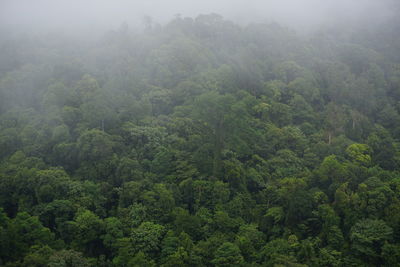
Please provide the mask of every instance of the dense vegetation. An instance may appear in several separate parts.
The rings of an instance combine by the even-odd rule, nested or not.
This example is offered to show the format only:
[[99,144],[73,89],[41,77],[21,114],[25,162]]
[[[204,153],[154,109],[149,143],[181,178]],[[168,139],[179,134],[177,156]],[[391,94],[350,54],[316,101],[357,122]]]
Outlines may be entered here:
[[11,35],[0,43],[0,265],[11,266],[394,266],[400,262],[400,39],[400,23],[388,22],[384,24],[338,30],[330,29],[308,36],[300,35],[276,24],[257,24],[239,26],[216,15],[203,15],[194,19],[178,17],[165,26],[154,25],[148,20],[144,32],[134,32],[125,25],[95,41],[76,39],[57,33],[45,35]]

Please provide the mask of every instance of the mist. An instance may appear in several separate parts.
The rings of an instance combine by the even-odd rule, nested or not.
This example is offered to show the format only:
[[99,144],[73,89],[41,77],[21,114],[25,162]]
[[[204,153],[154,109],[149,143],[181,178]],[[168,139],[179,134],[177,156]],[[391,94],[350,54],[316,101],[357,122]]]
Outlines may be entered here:
[[0,0],[0,266],[86,266],[165,266],[398,266],[400,259],[400,0],[84,0]]
[[35,31],[63,30],[73,32],[86,31],[101,31],[114,29],[125,22],[136,29],[142,27],[143,17],[151,17],[155,23],[165,24],[176,16],[195,17],[201,14],[217,13],[228,19],[240,24],[245,24],[261,22],[276,22],[282,25],[287,26],[301,32],[318,29],[322,27],[367,21],[371,23],[378,23],[382,20],[391,16],[396,15],[396,11],[393,7],[396,1],[361,0],[357,1],[337,0],[237,0],[202,1],[188,0],[173,0],[169,1],[153,0],[144,1],[132,0],[117,0],[113,1],[101,0],[85,0],[81,1],[71,0],[1,0],[0,5],[0,29],[8,31],[22,30],[26,32]]

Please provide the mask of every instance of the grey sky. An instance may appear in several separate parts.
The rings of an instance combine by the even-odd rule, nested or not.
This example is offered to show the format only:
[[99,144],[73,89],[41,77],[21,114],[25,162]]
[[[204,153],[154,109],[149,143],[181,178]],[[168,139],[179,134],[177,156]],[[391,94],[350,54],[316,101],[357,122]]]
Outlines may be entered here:
[[132,25],[139,24],[145,15],[151,16],[156,22],[164,23],[177,14],[194,17],[199,14],[218,13],[229,19],[244,23],[266,21],[275,21],[296,28],[311,26],[318,26],[335,22],[357,20],[367,17],[370,21],[385,16],[392,11],[385,4],[391,0],[213,0],[145,0],[141,1],[137,0],[0,0],[0,26],[7,29],[18,28],[28,30],[35,27],[50,29],[64,28],[73,29],[88,29],[96,27],[107,29],[115,28],[125,21]]

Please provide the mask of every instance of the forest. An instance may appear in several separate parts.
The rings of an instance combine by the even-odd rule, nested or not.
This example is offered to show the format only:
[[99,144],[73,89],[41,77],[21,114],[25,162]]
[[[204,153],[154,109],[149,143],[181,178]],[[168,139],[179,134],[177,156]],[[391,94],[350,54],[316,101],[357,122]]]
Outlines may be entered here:
[[3,34],[0,39],[0,266],[58,267],[205,266],[287,266],[291,267],[322,266],[400,266],[400,16],[372,25],[354,25],[345,29],[328,28],[308,34],[301,34],[277,23],[254,23],[240,25],[217,14],[207,14],[194,17],[177,16],[166,24],[158,24],[147,18],[141,31],[134,30],[126,23],[96,39],[74,38],[60,32],[41,34]]

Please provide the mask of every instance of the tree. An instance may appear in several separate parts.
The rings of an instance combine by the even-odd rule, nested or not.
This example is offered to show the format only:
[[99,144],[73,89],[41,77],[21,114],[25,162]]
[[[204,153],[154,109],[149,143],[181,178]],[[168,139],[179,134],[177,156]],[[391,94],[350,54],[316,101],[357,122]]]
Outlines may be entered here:
[[239,248],[234,244],[229,242],[225,242],[219,247],[215,253],[215,256],[212,262],[216,266],[243,266],[244,262],[244,260],[242,256]]
[[173,217],[175,218],[174,223],[174,229],[175,227],[177,233],[181,233],[183,232],[187,234],[196,240],[200,239],[202,237],[201,222],[199,217],[197,216],[190,215],[188,211],[184,209],[180,208],[175,208],[173,211]]
[[[295,259],[294,253],[298,245],[298,242],[289,242],[289,240],[285,240],[280,238],[277,238],[267,243],[264,247],[261,252],[261,256],[264,264],[268,265],[287,266],[304,267],[305,265],[298,263],[296,257]],[[294,238],[295,241],[298,238]]]
[[332,156],[325,157],[323,161],[320,165],[314,172],[315,176],[314,181],[319,185],[321,189],[328,189],[329,195],[331,198],[339,185],[347,180],[349,175],[345,167],[342,163],[338,161],[337,157],[334,155],[330,155]]
[[90,178],[98,178],[102,177],[104,180],[113,174],[116,167],[117,161],[117,157],[113,155],[116,150],[116,143],[110,135],[100,130],[92,129],[93,130],[88,130],[82,133],[78,139],[77,145],[78,149],[78,158],[80,161],[80,167],[81,175]]
[[50,256],[48,266],[51,267],[89,267],[90,265],[87,259],[83,257],[84,256],[80,253],[73,250],[61,250],[54,253],[54,254]]
[[115,255],[117,251],[117,245],[118,239],[123,238],[124,234],[122,228],[123,226],[121,222],[118,218],[113,217],[109,217],[104,220],[104,230],[105,234],[101,237],[103,241],[103,245],[110,251],[113,253],[110,255]]
[[11,239],[12,255],[19,257],[24,255],[28,252],[30,247],[34,245],[46,245],[55,246],[55,238],[54,234],[47,228],[43,227],[38,218],[39,217],[31,216],[25,212],[21,212],[11,221],[8,227],[9,235],[10,241]]
[[212,174],[216,177],[220,176],[222,151],[225,145],[225,137],[231,128],[229,128],[231,121],[231,106],[233,105],[234,99],[232,95],[221,95],[216,92],[212,92],[201,95],[197,98],[195,104],[195,116],[202,120],[203,125],[211,130],[211,141],[214,145],[213,158],[213,169]]
[[365,219],[356,223],[352,228],[350,233],[350,237],[352,242],[352,247],[356,255],[376,264],[382,264],[382,259],[380,256],[383,246],[385,242],[390,240],[392,235],[393,231],[384,221],[380,220]]
[[176,252],[172,254],[167,258],[166,262],[162,265],[160,266],[166,267],[171,266],[169,267],[179,266],[183,267],[189,265],[191,260],[190,261],[190,257],[187,251],[185,251],[185,249],[181,247],[179,247]]
[[153,260],[147,258],[145,254],[141,251],[140,251],[128,262],[128,266],[136,267],[147,266],[152,267],[156,266]]
[[253,262],[257,260],[259,255],[258,256],[258,251],[261,247],[264,242],[264,234],[258,230],[256,224],[248,224],[240,226],[238,233],[236,237],[235,243],[239,248],[244,258],[247,262]]
[[114,143],[111,136],[101,131],[96,129],[92,129],[84,132],[79,138],[78,141],[79,155],[79,159],[84,162],[94,162],[103,160],[108,159],[112,156],[114,145]]
[[371,162],[370,149],[367,145],[363,144],[351,144],[346,150],[346,152],[350,159],[358,164],[365,166],[369,166]]
[[32,246],[30,249],[30,253],[24,257],[23,261],[20,266],[26,266],[26,267],[30,266],[35,267],[39,267],[46,266],[49,261],[49,257],[53,254],[54,254],[54,250],[47,246],[39,246],[35,245],[37,246]]
[[345,112],[344,108],[339,106],[332,102],[330,103],[329,103],[326,109],[326,124],[328,135],[328,144],[330,145],[332,142],[332,138],[337,135],[343,132],[346,121],[348,119],[345,113]]
[[157,255],[160,251],[161,247],[161,241],[165,234],[165,227],[161,225],[150,222],[143,222],[139,227],[132,230],[130,238],[134,251],[139,252],[140,251],[153,256]]
[[73,245],[78,249],[85,251],[88,255],[92,256],[99,255],[103,249],[101,240],[101,236],[104,232],[104,222],[96,215],[92,212],[88,210],[82,210],[77,213],[75,220],[71,223],[73,227],[74,231]]

